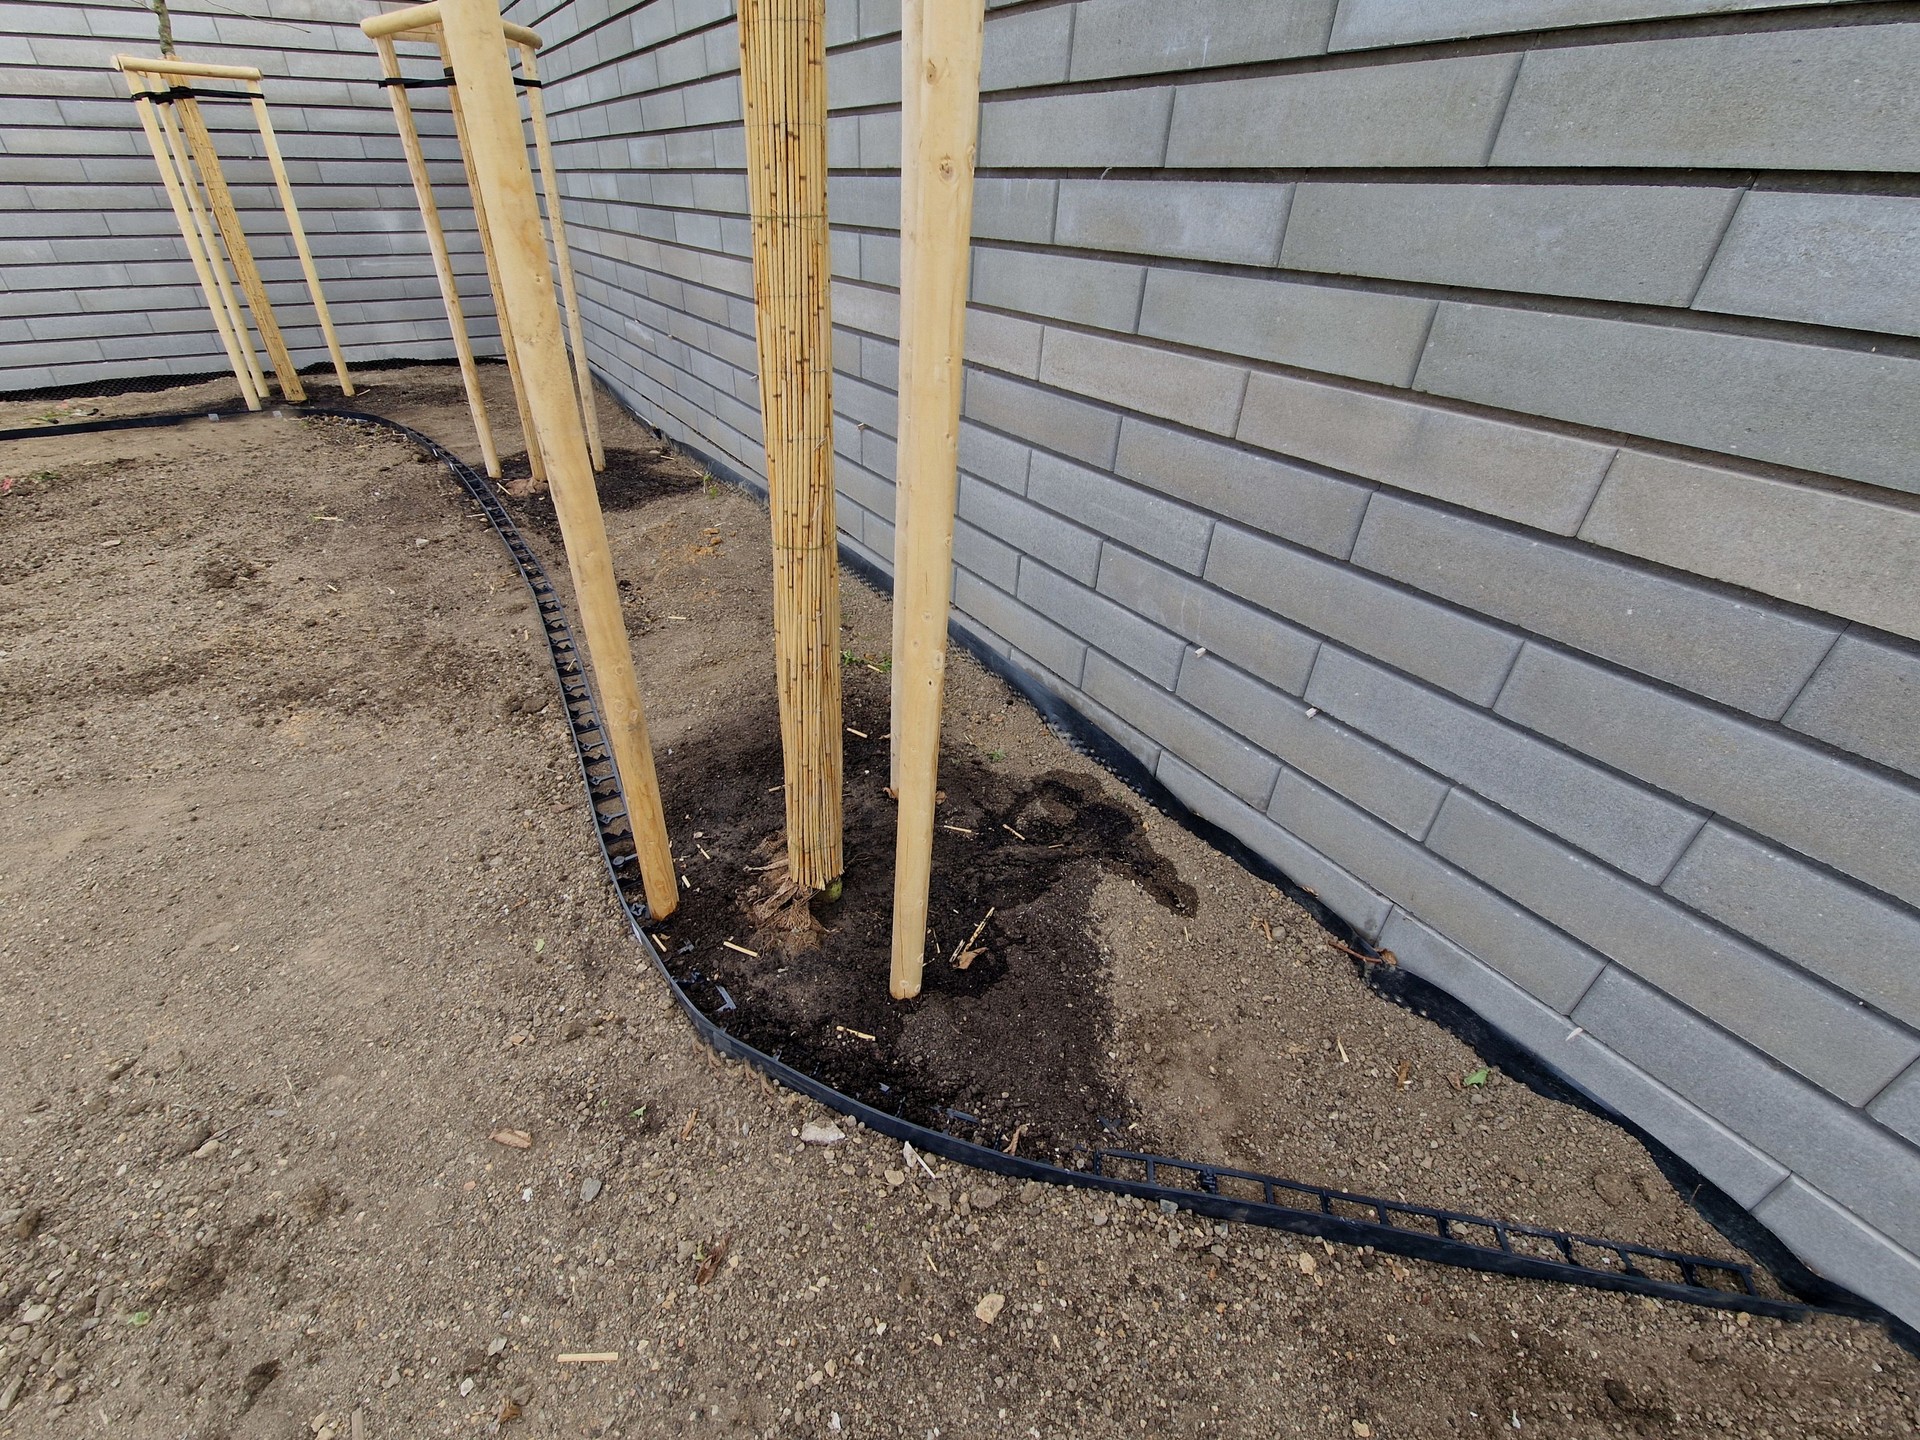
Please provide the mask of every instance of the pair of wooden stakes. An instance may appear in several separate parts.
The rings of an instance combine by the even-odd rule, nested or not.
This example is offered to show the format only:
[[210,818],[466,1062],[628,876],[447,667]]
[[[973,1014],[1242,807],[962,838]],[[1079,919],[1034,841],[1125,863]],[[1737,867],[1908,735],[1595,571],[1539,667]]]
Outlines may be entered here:
[[[775,562],[776,646],[785,765],[790,870],[795,881],[817,887],[841,873],[841,700],[838,663],[837,531],[833,511],[824,0],[738,0],[747,159],[754,248],[756,322]],[[890,992],[903,1000],[920,993],[926,938],[951,581],[966,298],[985,0],[902,0],[902,234],[890,774],[898,806]]]
[[[604,463],[535,63],[538,35],[503,20],[496,0],[440,0],[362,22],[378,49],[489,474],[500,473],[407,90],[423,83],[447,85],[532,471],[552,489],[651,917],[664,920],[678,905],[678,880],[592,473]],[[842,740],[837,543],[833,488],[824,0],[738,0],[761,390],[773,539],[776,662],[783,744],[789,868],[795,886],[822,890],[842,875]],[[903,164],[900,380],[894,610],[892,772],[899,807],[890,992],[900,999],[919,993],[925,944],[951,577],[965,310],[984,0],[903,0]],[[577,390],[569,370],[510,56],[518,54],[574,347]],[[405,80],[394,47],[400,38],[434,44],[446,82]],[[270,133],[255,71],[172,63],[158,73],[249,80],[264,136]],[[326,315],[302,236],[297,242],[321,316]],[[276,158],[283,202],[298,237],[291,196]],[[217,322],[216,289],[196,259]],[[130,75],[156,62],[121,60]],[[207,144],[200,169],[219,168]]]

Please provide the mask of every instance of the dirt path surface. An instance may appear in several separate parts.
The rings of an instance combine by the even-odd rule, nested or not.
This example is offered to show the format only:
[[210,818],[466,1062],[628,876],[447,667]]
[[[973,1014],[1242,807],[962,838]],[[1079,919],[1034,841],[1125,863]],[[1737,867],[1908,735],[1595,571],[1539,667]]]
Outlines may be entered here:
[[[0,801],[0,1435],[289,1440],[483,1435],[1308,1436],[1912,1435],[1920,1366],[1874,1326],[1829,1318],[1793,1325],[1448,1270],[1052,1188],[1009,1186],[939,1163],[930,1175],[870,1132],[819,1148],[797,1134],[826,1113],[701,1052],[629,936],[602,873],[531,605],[496,542],[445,472],[394,441],[333,422],[263,419],[16,443],[0,450]],[[1165,866],[1063,865],[1045,914],[1073,918],[1088,948],[1073,1053],[1143,1135],[1189,1156],[1731,1256],[1628,1134],[1500,1075],[1451,1034],[1376,994],[1303,912],[1069,752],[996,680],[960,661],[949,693],[950,763],[1004,809],[1032,793],[1120,811],[1124,846]],[[609,522],[689,894],[690,938],[751,881],[698,854],[707,831],[754,831],[741,777],[712,747],[771,719],[765,510],[672,456],[607,404]],[[429,368],[369,374],[363,404],[471,449],[454,375]],[[878,687],[888,634],[884,600],[848,581],[849,691]],[[79,402],[110,414],[185,408],[231,399],[222,385]],[[1003,932],[975,963],[994,989],[1031,959]],[[528,531],[560,569],[536,501]],[[0,403],[0,427],[51,408]]]

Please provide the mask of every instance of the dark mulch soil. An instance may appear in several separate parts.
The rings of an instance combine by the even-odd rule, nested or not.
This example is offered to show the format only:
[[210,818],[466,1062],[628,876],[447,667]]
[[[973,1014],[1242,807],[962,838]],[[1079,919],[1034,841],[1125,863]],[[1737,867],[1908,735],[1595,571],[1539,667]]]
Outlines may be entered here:
[[686,872],[693,886],[680,913],[659,932],[681,984],[731,1033],[866,1102],[936,1128],[1004,1148],[1018,1131],[1020,1152],[1078,1164],[1133,1116],[1134,1105],[1108,1080],[1100,1051],[1113,1026],[1090,904],[1103,872],[1131,880],[1168,911],[1191,916],[1196,894],[1147,840],[1136,810],[1087,773],[1056,770],[1029,780],[1008,776],[951,747],[943,759],[923,992],[913,1003],[894,1002],[888,994],[896,807],[887,793],[887,683],[861,666],[847,671],[845,882],[840,899],[813,898],[811,926],[770,905],[785,874],[781,756],[774,722],[742,724],[737,715],[680,748],[664,780],[673,793],[699,796]]

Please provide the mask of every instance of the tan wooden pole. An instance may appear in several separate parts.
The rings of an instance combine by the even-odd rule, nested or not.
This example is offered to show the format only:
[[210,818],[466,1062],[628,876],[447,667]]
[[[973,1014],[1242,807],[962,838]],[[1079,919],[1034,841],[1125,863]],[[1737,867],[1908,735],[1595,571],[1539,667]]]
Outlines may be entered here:
[[[911,372],[909,342],[905,319],[909,311],[908,278],[918,269],[919,225],[916,206],[919,187],[909,184],[904,163],[901,178],[901,222],[898,368],[898,396],[907,394]],[[919,134],[920,87],[910,79],[920,73],[923,37],[922,0],[901,0],[902,28],[902,156],[905,160],[905,136]],[[904,647],[905,607],[895,602],[892,611],[892,638],[890,656],[890,792],[898,799],[900,736],[899,720],[902,673],[898,660]],[[893,572],[897,598],[907,533],[906,505],[910,488],[901,482],[897,450],[896,465]]]
[[[511,319],[504,301],[503,281],[493,228],[488,221],[485,199],[476,179],[464,107],[456,74],[447,92],[483,254],[495,313],[527,453],[531,477],[537,486],[546,483],[546,470],[528,399],[522,359],[513,337]],[[438,30],[432,35],[444,65],[451,70],[451,60],[444,34]],[[516,97],[511,113],[517,125],[520,111]]]
[[139,99],[146,85],[137,72],[122,66],[139,118],[206,302],[248,409],[259,410],[263,400],[253,385],[251,369],[245,359],[216,285],[215,274],[188,204],[174,154],[168,145],[155,111],[157,103]]
[[523,42],[518,45],[524,78],[528,81],[529,118],[538,155],[549,230],[558,268],[577,385],[594,470],[604,470],[605,456],[597,416],[596,394],[584,335],[575,276],[562,214],[561,196],[539,80],[535,45]]
[[289,178],[259,81],[252,81],[248,87],[252,97],[251,105],[293,242],[326,345],[344,395],[351,397],[356,393],[334,328],[305,230],[299,214]]
[[273,367],[284,399],[300,404],[306,397],[303,385],[285,345],[269,299],[224,178],[219,158],[196,100],[187,95],[177,101],[180,125],[196,163],[216,226],[220,232],[237,279]]
[[501,251],[503,292],[517,346],[521,348],[534,425],[549,461],[552,491],[599,695],[602,719],[622,784],[648,905],[656,921],[672,913],[678,903],[678,879],[669,844],[654,764],[578,404],[573,389],[513,80],[502,39],[502,19],[497,0],[441,0],[438,6],[446,49],[467,109],[471,167]]
[[914,134],[902,134],[903,185],[917,192],[902,208],[919,230],[910,272],[903,269],[902,358],[897,481],[905,496],[906,541],[897,548],[894,605],[905,612],[893,668],[901,674],[893,741],[899,752],[899,800],[890,989],[894,998],[911,998],[920,991],[926,930],[949,607],[967,280],[985,0],[923,0],[916,71],[902,81],[917,90]]
[[255,393],[264,400],[269,393],[264,371],[255,348],[246,313],[235,293],[218,232],[201,199],[199,181],[193,159],[172,108],[169,104],[157,106],[159,122],[184,183],[188,207],[214,270],[217,290],[240,348]]
[[[454,347],[487,475],[500,479],[502,470],[487,414],[457,285],[425,159],[404,86],[395,83],[385,87],[396,117],[396,124],[421,215],[433,266],[449,319]],[[393,41],[387,33],[374,37],[384,78],[397,81],[402,77]]]
[[825,0],[738,0],[745,129],[753,250],[756,328],[774,560],[774,637],[784,762],[788,860],[794,883],[823,890],[842,875],[842,703],[839,652],[839,584],[832,456],[832,339],[827,212]]

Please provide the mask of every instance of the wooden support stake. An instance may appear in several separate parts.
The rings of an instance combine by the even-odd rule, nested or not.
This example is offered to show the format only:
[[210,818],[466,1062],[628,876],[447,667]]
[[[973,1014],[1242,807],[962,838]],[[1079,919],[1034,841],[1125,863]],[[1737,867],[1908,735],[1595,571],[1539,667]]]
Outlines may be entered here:
[[[501,478],[502,470],[487,414],[454,273],[428,171],[404,85],[394,84],[386,86],[421,215],[434,270],[448,315],[457,358],[486,472],[493,479]],[[397,81],[402,77],[393,41],[385,32],[374,37],[384,78]]]
[[[527,453],[531,477],[536,487],[547,483],[546,469],[528,398],[522,360],[512,332],[512,321],[504,300],[503,283],[493,227],[489,224],[485,198],[477,182],[464,109],[457,74],[447,93],[482,249],[498,326]],[[444,65],[451,70],[451,58],[444,32],[437,31],[433,36]],[[520,111],[517,97],[512,104],[512,118],[518,127]],[[545,268],[544,241],[541,267]]]
[[659,789],[580,413],[567,368],[559,316],[513,81],[502,39],[503,23],[497,0],[439,0],[438,13],[454,78],[467,103],[469,159],[501,256],[502,293],[522,360],[533,423],[549,463],[551,487],[600,700],[602,721],[621,780],[648,905],[655,921],[672,914],[679,902],[677,873],[669,846]]
[[220,232],[236,276],[277,377],[282,396],[289,402],[302,403],[307,395],[288,352],[221,169],[219,158],[196,100],[190,96],[177,100],[180,126],[198,168],[215,224]]
[[[203,294],[247,407],[259,411],[263,402],[253,384],[251,369],[243,355],[240,339],[233,332],[231,319],[217,287],[215,273],[195,219],[188,207],[185,185],[192,183],[189,175],[183,183],[175,156],[166,139],[153,104],[136,98],[133,102]],[[138,96],[145,86],[138,73],[122,65],[131,95]]]
[[784,763],[788,861],[793,882],[818,891],[842,876],[842,702],[839,654],[839,588],[832,452],[832,339],[827,215],[825,0],[739,0],[739,29],[753,250],[756,329],[774,561],[774,634]]
[[[901,668],[898,660],[904,647],[905,607],[897,602],[908,529],[906,510],[909,486],[898,482],[899,470],[896,462],[893,575],[895,588],[892,622],[890,681],[890,789],[897,799],[899,785]],[[907,183],[903,168],[901,191],[900,298],[899,375],[897,395],[907,395],[911,373],[910,340],[904,321],[910,310],[909,279],[919,268],[918,186]],[[902,24],[902,137],[919,134],[920,88],[909,79],[921,73],[921,48],[923,41],[922,0],[901,0]]]
[[539,80],[535,45],[521,41],[518,46],[524,76],[528,81],[529,116],[539,162],[549,230],[559,273],[577,384],[593,466],[596,472],[605,469],[605,457],[597,416],[596,397],[581,318],[576,282],[561,209],[561,196]]
[[293,242],[326,345],[344,395],[350,397],[356,393],[326,303],[315,264],[259,81],[251,81],[248,87],[252,97],[251,105]]
[[912,998],[920,989],[925,944],[949,607],[969,248],[985,0],[922,0],[914,71],[904,73],[911,42],[903,44],[903,115],[912,115],[914,130],[902,135],[903,217],[911,217],[918,234],[909,270],[903,254],[901,336],[903,370],[896,470],[907,536],[897,550],[894,603],[902,616],[893,668],[901,675],[894,724],[899,802],[890,987],[894,998]]

